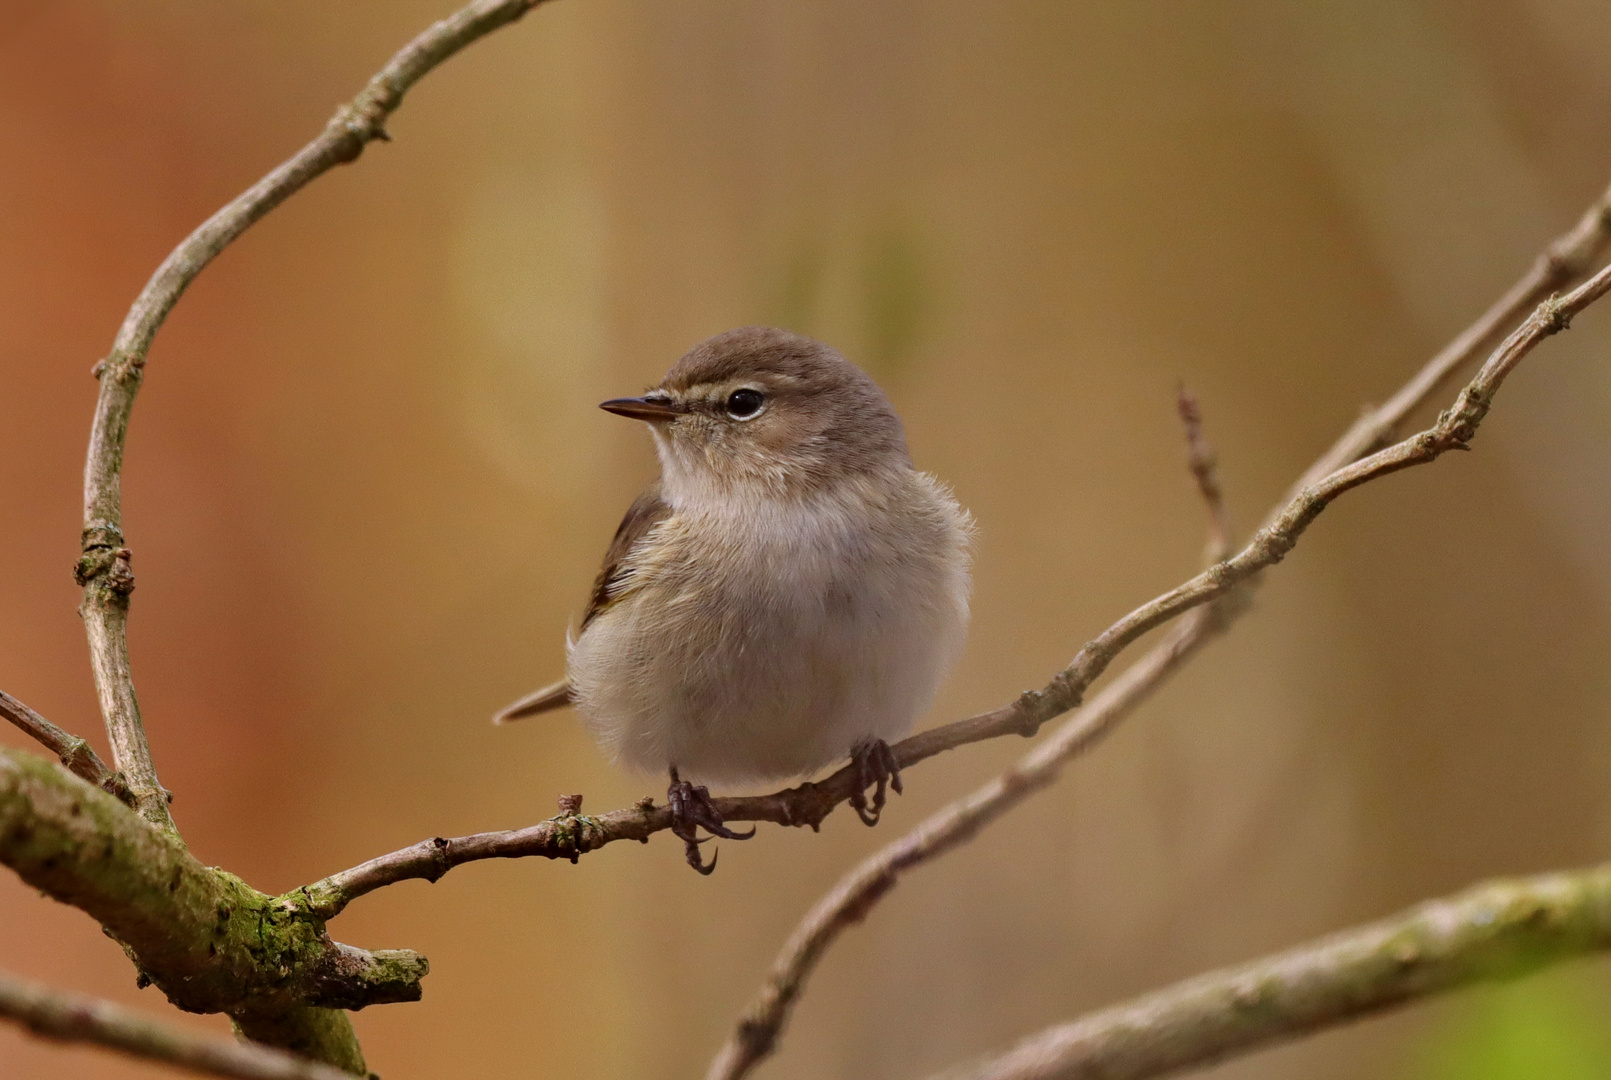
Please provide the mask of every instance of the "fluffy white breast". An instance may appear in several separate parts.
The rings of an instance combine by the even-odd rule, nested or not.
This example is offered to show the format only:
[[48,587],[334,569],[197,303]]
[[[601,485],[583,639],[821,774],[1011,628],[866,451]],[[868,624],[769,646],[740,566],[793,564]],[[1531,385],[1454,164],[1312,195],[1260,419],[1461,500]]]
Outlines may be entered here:
[[871,736],[892,740],[908,732],[962,646],[968,615],[970,523],[939,483],[908,468],[880,478],[856,477],[808,499],[716,497],[699,489],[667,490],[673,513],[648,532],[628,557],[623,596],[593,621],[569,651],[569,675],[577,703],[593,734],[623,763],[655,773],[674,765],[692,780],[728,784],[802,776],[846,757],[854,744]]

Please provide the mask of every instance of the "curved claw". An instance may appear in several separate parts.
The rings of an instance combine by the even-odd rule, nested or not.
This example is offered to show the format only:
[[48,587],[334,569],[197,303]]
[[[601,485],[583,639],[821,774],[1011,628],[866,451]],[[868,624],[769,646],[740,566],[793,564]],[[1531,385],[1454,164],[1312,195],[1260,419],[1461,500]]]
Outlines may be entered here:
[[703,863],[698,845],[701,841],[686,841],[686,858],[688,863],[695,871],[703,876],[708,876],[713,873],[716,867],[720,849],[713,850],[712,860],[707,864]]
[[[685,843],[685,856],[690,866],[703,875],[711,874],[716,864],[716,852],[708,865],[703,862],[698,846],[714,837],[742,840],[755,836],[756,828],[752,826],[747,832],[737,832],[726,826],[711,800],[707,788],[680,779],[674,766],[670,771],[671,782],[668,791],[668,802],[672,817],[671,831]],[[697,834],[700,827],[711,835],[700,839]]]
[[[870,827],[877,825],[886,802],[886,788],[892,788],[898,794],[904,793],[899,766],[889,745],[883,739],[868,739],[856,745],[851,752],[852,763],[856,771],[857,786],[849,801],[863,823]],[[873,786],[873,796],[869,803],[865,790]]]

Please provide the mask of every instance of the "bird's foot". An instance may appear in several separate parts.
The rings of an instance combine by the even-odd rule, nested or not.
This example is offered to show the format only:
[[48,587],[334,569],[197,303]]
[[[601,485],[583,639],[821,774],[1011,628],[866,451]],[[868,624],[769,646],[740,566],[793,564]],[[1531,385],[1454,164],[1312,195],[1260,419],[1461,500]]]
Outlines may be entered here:
[[[856,772],[856,787],[849,801],[864,824],[871,827],[878,823],[886,801],[886,787],[891,788],[898,794],[903,792],[899,766],[888,743],[882,739],[872,738],[857,744],[852,751],[851,760]],[[867,787],[875,788],[870,803],[866,794]]]
[[[703,863],[699,845],[714,836],[741,841],[754,837],[755,827],[744,833],[735,832],[726,826],[714,806],[707,788],[680,779],[677,769],[670,768],[670,784],[668,788],[668,804],[672,817],[671,831],[684,842],[688,864],[703,876],[714,871],[716,864],[715,853],[709,864]],[[701,839],[697,837],[697,828],[704,828],[711,836]]]

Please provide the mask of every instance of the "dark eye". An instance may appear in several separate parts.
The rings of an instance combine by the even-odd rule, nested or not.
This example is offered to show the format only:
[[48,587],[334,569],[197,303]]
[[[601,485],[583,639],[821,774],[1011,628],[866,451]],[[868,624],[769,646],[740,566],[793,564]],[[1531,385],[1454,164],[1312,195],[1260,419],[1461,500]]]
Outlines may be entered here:
[[756,415],[761,409],[764,403],[764,395],[758,391],[746,388],[734,391],[727,400],[726,406],[729,415],[736,419],[747,419]]

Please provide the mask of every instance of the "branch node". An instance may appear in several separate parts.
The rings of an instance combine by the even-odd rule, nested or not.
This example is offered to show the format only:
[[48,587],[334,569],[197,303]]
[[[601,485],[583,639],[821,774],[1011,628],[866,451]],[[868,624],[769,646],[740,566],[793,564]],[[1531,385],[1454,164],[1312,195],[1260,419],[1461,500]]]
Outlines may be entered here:
[[1047,714],[1047,692],[1043,689],[1027,689],[1022,692],[1014,702],[1010,712],[1014,714],[1015,722],[1011,730],[1025,738],[1031,738],[1038,734]]
[[1546,335],[1551,335],[1568,329],[1574,313],[1558,293],[1553,294],[1539,306],[1537,317],[1541,328]]
[[449,853],[451,844],[448,839],[440,836],[435,836],[430,839],[432,859],[432,868],[426,877],[429,882],[433,884],[448,872],[451,868]]
[[126,546],[115,550],[110,566],[106,573],[106,582],[109,589],[115,594],[126,597],[135,589],[135,581],[131,564],[132,552]]

